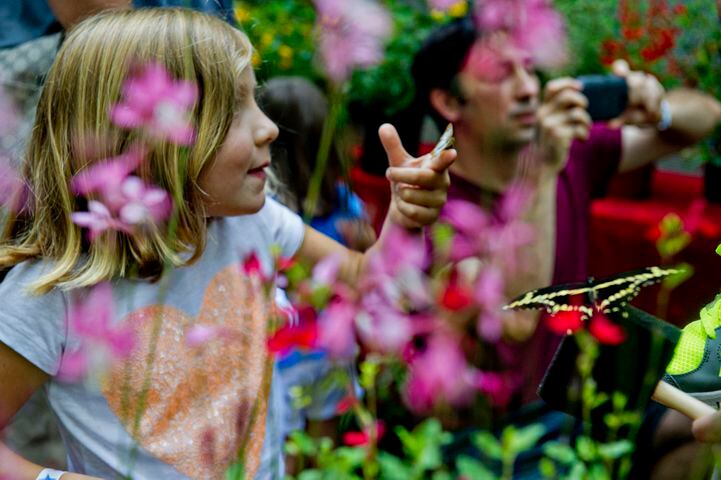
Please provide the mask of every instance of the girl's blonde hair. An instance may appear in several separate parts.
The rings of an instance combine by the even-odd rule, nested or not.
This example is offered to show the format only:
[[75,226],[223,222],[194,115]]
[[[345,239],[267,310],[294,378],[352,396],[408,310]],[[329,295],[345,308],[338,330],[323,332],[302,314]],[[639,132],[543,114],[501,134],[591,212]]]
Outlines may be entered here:
[[[47,76],[24,164],[24,175],[30,190],[32,206],[29,214],[10,216],[0,242],[0,266],[10,266],[29,259],[50,260],[52,266],[29,287],[40,294],[56,286],[66,289],[93,285],[101,281],[134,275],[154,278],[166,264],[177,266],[191,263],[201,255],[205,246],[207,222],[202,200],[204,195],[198,184],[201,172],[210,165],[222,144],[243,97],[253,93],[244,71],[250,67],[252,47],[246,35],[219,19],[185,8],[123,10],[107,12],[85,20],[68,34]],[[166,142],[154,143],[136,175],[167,190],[173,198],[177,212],[177,227],[172,234],[157,228],[133,235],[110,231],[105,232],[89,244],[83,238],[83,231],[71,221],[71,212],[86,209],[85,200],[74,197],[69,185],[72,176],[95,162],[122,153],[139,140],[139,133],[121,129],[111,124],[108,113],[111,106],[119,101],[123,82],[132,67],[152,62],[163,65],[174,78],[190,80],[197,83],[200,96],[193,114],[197,133],[195,143],[187,150]]]

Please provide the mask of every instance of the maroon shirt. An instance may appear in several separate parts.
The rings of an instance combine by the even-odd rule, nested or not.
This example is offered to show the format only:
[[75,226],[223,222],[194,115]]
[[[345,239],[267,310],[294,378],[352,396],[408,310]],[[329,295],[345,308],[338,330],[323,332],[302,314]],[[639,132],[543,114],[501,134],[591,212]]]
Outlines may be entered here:
[[[590,207],[592,198],[602,193],[617,170],[621,156],[621,130],[609,128],[601,124],[596,124],[592,127],[588,141],[574,141],[571,147],[567,164],[559,175],[557,186],[555,259],[552,284],[585,281],[588,275]],[[534,335],[527,343],[503,346],[510,357],[509,368],[520,375],[519,390],[523,403],[538,399],[536,391],[544,374],[561,339],[547,328],[542,318]],[[478,203],[484,194],[482,190],[461,177],[452,174],[448,199],[459,199]]]

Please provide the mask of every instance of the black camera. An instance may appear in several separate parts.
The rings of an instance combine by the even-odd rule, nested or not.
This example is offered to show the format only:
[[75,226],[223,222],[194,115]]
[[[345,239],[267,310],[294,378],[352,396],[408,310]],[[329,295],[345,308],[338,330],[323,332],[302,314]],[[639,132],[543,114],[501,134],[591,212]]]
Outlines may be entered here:
[[620,116],[626,109],[628,102],[628,88],[625,79],[622,77],[611,75],[584,75],[576,78],[583,85],[582,92],[588,99],[588,112],[592,120],[597,121],[609,120]]

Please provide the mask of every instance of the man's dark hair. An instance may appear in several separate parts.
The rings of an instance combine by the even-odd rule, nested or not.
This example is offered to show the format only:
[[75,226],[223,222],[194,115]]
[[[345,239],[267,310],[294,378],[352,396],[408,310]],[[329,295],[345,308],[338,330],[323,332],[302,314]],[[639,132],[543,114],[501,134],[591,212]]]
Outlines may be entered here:
[[[437,88],[449,91],[463,103],[464,99],[458,87],[456,78],[459,71],[463,68],[468,52],[478,37],[478,32],[471,16],[466,16],[459,19],[454,20],[433,31],[426,39],[414,57],[411,68],[411,72],[416,89],[413,108],[418,114],[419,122],[425,114],[430,114],[441,132],[447,123],[429,104],[429,95],[432,90]],[[418,145],[420,138],[409,138],[404,140],[410,147]],[[420,137],[420,123],[417,129]]]

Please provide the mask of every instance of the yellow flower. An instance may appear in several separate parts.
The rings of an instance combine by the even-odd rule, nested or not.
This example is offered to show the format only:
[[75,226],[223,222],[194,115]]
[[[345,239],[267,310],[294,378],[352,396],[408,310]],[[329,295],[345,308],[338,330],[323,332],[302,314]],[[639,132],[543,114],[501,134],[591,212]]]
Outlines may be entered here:
[[468,0],[459,0],[445,11],[434,9],[431,10],[431,18],[435,21],[442,21],[449,17],[456,18],[461,17],[466,15],[468,11]]
[[245,8],[241,5],[238,5],[235,9],[234,11],[236,20],[240,23],[243,23],[247,21],[251,18],[251,14],[249,10]]
[[444,19],[446,14],[442,11],[436,9],[432,9],[430,13],[431,18],[435,21],[440,21]]
[[273,41],[274,37],[273,33],[269,32],[265,32],[261,35],[260,44],[261,42],[261,47],[266,47],[270,45]]
[[278,50],[278,55],[282,58],[291,58],[293,54],[293,49],[290,47],[286,45],[281,45]]
[[261,58],[258,52],[254,50],[251,61],[254,68],[257,68],[261,63]]
[[279,66],[283,69],[288,70],[292,65],[293,49],[286,45],[281,45],[278,50],[278,54],[280,58]]
[[455,18],[465,16],[468,11],[468,4],[467,0],[460,0],[453,5],[452,5],[448,11],[448,13],[450,16]]

